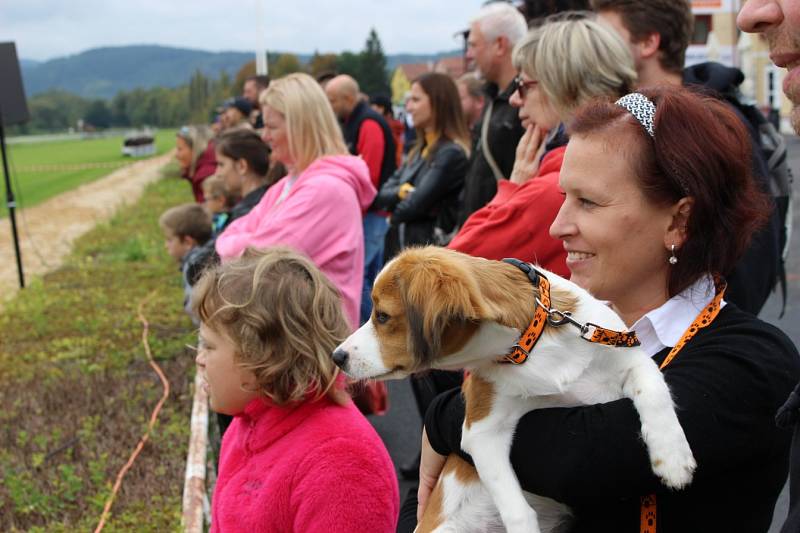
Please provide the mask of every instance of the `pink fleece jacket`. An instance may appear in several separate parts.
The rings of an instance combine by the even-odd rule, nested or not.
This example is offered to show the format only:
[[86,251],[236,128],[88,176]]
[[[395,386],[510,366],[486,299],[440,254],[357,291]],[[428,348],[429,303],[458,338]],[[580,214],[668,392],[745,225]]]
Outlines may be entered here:
[[326,397],[315,402],[307,402],[291,407],[278,407],[263,399],[253,400],[241,415],[236,416],[224,436],[220,455],[219,472],[212,503],[212,533],[237,532],[253,533],[268,532],[337,533],[354,532],[387,533],[395,531],[399,509],[399,494],[395,471],[389,456],[379,436],[351,402],[344,406],[337,405]]
[[273,245],[287,245],[307,255],[340,291],[345,312],[354,328],[359,325],[359,311],[363,277],[364,245],[362,215],[376,195],[366,164],[359,157],[345,155],[324,157],[317,160],[298,176],[285,197],[281,200],[281,196],[291,177],[287,176],[268,189],[261,201],[249,214],[234,221],[216,240],[216,249],[223,261],[240,255],[248,247],[264,248]]

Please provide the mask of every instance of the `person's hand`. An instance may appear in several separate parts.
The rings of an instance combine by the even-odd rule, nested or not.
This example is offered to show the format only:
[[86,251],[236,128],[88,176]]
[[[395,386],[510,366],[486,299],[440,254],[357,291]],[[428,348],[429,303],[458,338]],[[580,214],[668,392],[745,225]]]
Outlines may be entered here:
[[397,195],[400,200],[404,200],[409,194],[415,190],[415,187],[410,183],[403,183],[399,188]]
[[419,480],[418,497],[417,522],[421,522],[428,499],[436,484],[446,461],[446,456],[441,455],[434,451],[429,442],[425,429],[423,428],[422,436]]
[[545,136],[546,132],[537,125],[529,125],[518,143],[513,169],[510,177],[510,181],[518,185],[522,185],[537,174],[541,158],[544,152],[545,146]]

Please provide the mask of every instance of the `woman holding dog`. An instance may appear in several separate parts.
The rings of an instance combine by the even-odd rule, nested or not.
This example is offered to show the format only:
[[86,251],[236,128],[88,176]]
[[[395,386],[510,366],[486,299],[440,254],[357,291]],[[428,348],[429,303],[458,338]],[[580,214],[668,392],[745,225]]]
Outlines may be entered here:
[[[680,491],[669,490],[654,476],[640,433],[640,420],[629,399],[587,407],[544,409],[529,413],[519,421],[510,459],[524,490],[566,503],[576,513],[572,532],[599,531],[630,532],[764,532],[769,528],[774,505],[787,476],[790,433],[775,426],[774,416],[800,374],[800,357],[789,339],[777,329],[724,301],[724,280],[716,274],[729,271],[768,212],[767,201],[754,183],[750,168],[750,140],[741,122],[723,102],[679,88],[653,88],[616,99],[593,102],[580,109],[567,127],[570,137],[559,180],[565,199],[549,232],[564,243],[572,280],[609,304],[637,334],[643,349],[660,365],[675,401],[678,415],[698,465],[691,485]],[[420,476],[422,509],[446,454],[459,452],[464,409],[461,397],[456,390],[437,397],[427,414]]]
[[[512,95],[509,102],[519,109],[519,117],[526,130],[518,145],[511,179],[498,181],[497,194],[488,204],[471,215],[449,244],[449,248],[475,256],[497,260],[510,256],[536,263],[544,268],[565,277],[569,277],[566,261],[567,255],[560,240],[550,235],[548,230],[563,201],[558,179],[568,139],[561,124],[582,104],[597,96],[622,96],[634,85],[636,77],[633,61],[628,48],[617,34],[595,21],[585,18],[550,23],[528,34],[515,48],[512,59],[519,72],[516,91]],[[442,371],[434,371],[411,380],[422,416],[435,396],[456,385],[452,379],[445,379]]]

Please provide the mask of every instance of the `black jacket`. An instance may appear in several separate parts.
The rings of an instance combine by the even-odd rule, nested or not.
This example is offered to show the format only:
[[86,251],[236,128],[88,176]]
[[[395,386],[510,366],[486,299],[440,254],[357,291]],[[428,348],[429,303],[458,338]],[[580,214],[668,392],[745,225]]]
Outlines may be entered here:
[[[432,148],[432,152],[425,158],[418,152],[398,169],[379,191],[373,204],[375,208],[391,212],[389,231],[386,236],[384,256],[386,261],[409,245],[434,243],[434,228],[439,227],[445,232],[450,232],[454,228],[460,205],[459,197],[464,183],[464,177],[467,170],[468,160],[464,149],[452,141],[443,140]],[[401,186],[406,183],[412,184],[416,189],[401,201],[397,194]]]
[[[576,520],[572,533],[594,532],[635,533],[640,531],[640,496],[656,493],[659,533],[710,532],[765,533],[771,522],[774,504],[786,481],[791,431],[776,428],[773,415],[796,383],[800,368],[797,349],[781,331],[728,303],[711,324],[698,332],[663,372],[675,400],[678,416],[698,464],[692,484],[682,491],[672,491],[663,486],[651,470],[648,454],[642,441],[639,416],[629,399],[586,407],[541,409],[526,414],[518,423],[511,452],[512,465],[524,489],[563,502],[575,510]],[[431,445],[440,453],[459,452],[464,410],[463,400],[457,389],[436,398],[426,416],[426,429]],[[663,362],[669,348],[653,357],[657,363]]]
[[[781,242],[782,223],[777,209],[773,207],[767,223],[754,234],[748,247],[732,271],[724,274],[729,285],[725,297],[727,301],[732,302],[742,309],[757,315],[765,303],[778,280],[781,266]],[[684,69],[684,84],[689,86],[696,85],[712,90],[722,99],[730,103],[738,98],[740,85],[744,79],[743,73],[738,69],[715,63],[702,63]],[[735,105],[731,105],[750,133],[752,144],[752,164],[754,177],[763,191],[769,193],[768,167],[761,150],[757,132]]]
[[357,146],[361,125],[367,120],[373,120],[379,125],[382,131],[384,143],[384,151],[381,165],[380,178],[376,188],[379,189],[396,170],[396,146],[392,132],[385,119],[375,111],[364,101],[360,101],[355,107],[348,118],[342,125],[343,136],[350,154],[358,155]]
[[486,159],[480,137],[482,127],[489,101],[493,101],[493,109],[488,128],[487,137],[491,153],[504,177],[508,179],[513,168],[517,145],[524,132],[518,116],[518,110],[510,105],[509,98],[517,86],[513,82],[503,92],[499,92],[497,85],[491,84],[486,85],[487,104],[484,108],[484,114],[474,128],[477,133],[476,149],[473,151],[464,185],[463,206],[458,219],[459,226],[473,213],[487,204],[495,195],[497,191],[496,179]]

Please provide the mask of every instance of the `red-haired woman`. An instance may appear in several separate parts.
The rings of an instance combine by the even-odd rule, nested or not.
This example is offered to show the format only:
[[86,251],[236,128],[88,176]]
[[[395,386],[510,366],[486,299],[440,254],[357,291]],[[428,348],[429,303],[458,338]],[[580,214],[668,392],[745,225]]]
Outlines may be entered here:
[[[596,531],[639,532],[643,498],[654,496],[658,533],[697,531],[766,532],[787,473],[790,433],[775,426],[774,416],[800,375],[798,350],[782,332],[724,301],[724,283],[716,274],[730,271],[767,211],[767,201],[755,185],[750,171],[750,141],[742,123],[724,103],[677,88],[655,88],[617,100],[591,103],[578,112],[570,126],[570,138],[559,180],[566,199],[549,231],[564,242],[571,279],[611,305],[637,334],[644,348],[662,368],[677,405],[677,413],[698,464],[692,484],[680,492],[667,489],[652,472],[636,412],[628,399],[587,407],[536,410],[521,419],[510,451],[512,463],[524,489],[566,503],[576,512],[572,532]],[[420,497],[424,501],[446,453],[459,451],[464,402],[458,393],[446,393],[435,400],[426,418]]]

